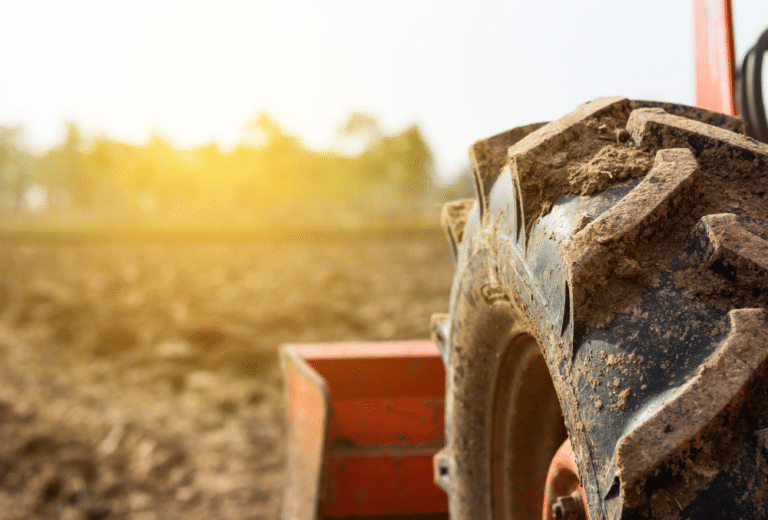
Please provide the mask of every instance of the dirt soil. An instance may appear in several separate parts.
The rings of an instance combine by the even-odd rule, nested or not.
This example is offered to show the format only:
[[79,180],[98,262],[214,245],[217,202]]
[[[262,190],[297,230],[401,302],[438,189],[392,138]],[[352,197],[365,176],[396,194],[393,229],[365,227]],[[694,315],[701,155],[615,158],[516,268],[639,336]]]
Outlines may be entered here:
[[449,246],[441,232],[396,237],[357,237],[288,243],[104,244],[0,242],[0,455],[0,519],[16,519],[271,519],[278,518],[284,466],[283,394],[275,350],[285,342],[428,338],[430,313],[446,311],[453,266]]

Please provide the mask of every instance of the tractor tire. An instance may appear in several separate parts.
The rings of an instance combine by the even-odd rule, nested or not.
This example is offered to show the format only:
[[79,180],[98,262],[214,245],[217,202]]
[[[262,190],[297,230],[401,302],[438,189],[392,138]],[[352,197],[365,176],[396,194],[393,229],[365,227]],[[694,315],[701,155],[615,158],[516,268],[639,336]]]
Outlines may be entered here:
[[449,314],[434,316],[431,330],[446,365],[446,447],[435,459],[435,480],[449,495],[450,516],[453,520],[542,518],[544,483],[553,454],[569,438],[590,519],[683,518],[768,518],[768,146],[744,135],[740,119],[688,106],[615,97],[595,99],[555,122],[518,128],[476,143],[470,149],[470,162],[476,179],[477,199],[446,204],[442,220],[456,256]]

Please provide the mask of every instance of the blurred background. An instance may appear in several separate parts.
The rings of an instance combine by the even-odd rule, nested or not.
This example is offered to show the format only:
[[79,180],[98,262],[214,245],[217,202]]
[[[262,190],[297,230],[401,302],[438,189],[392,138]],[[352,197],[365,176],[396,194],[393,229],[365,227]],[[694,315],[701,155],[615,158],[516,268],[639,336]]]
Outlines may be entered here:
[[[693,49],[691,5],[687,2],[494,2],[445,4],[438,2],[313,2],[201,1],[105,2],[77,0],[65,4],[49,1],[14,2],[6,6],[0,29],[3,57],[0,96],[0,209],[7,217],[39,215],[83,222],[236,222],[245,225],[307,222],[355,226],[372,220],[432,210],[457,190],[467,195],[466,149],[476,140],[526,123],[556,118],[581,103],[604,94],[693,104]],[[740,59],[765,25],[767,7],[759,0],[735,2],[736,56]]]
[[[135,519],[188,518],[278,518],[284,463],[282,389],[275,351],[284,342],[428,338],[429,315],[446,311],[453,269],[450,250],[437,223],[443,201],[474,196],[466,152],[474,141],[519,125],[559,118],[584,102],[603,94],[694,104],[693,16],[691,2],[589,2],[285,1],[51,1],[5,2],[0,19],[0,384],[0,518]],[[768,22],[764,0],[733,1],[737,62]]]

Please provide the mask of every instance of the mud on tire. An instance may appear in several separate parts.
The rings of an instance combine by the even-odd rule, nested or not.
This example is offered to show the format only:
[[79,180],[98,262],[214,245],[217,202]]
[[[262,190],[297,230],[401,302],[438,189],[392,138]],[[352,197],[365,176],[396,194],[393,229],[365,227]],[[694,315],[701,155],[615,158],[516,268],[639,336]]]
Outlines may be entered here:
[[478,142],[469,150],[478,199],[447,204],[442,217],[457,258],[449,314],[433,318],[433,333],[446,365],[446,448],[436,459],[436,480],[449,493],[451,518],[541,518],[541,493],[549,461],[562,440],[571,439],[591,519],[768,517],[768,202],[768,146],[745,136],[739,119],[688,106],[602,97],[549,124],[528,125]]

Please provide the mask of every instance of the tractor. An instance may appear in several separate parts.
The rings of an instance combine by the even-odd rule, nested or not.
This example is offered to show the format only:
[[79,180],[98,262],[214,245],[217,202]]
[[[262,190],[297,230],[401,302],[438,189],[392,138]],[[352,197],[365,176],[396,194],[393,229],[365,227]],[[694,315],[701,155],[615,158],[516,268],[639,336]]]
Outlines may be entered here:
[[762,96],[762,58],[768,47],[768,29],[735,67],[730,1],[695,0],[697,106],[613,97],[592,99],[556,121],[530,124],[478,141],[468,150],[477,197],[446,204],[441,219],[454,254],[455,270],[448,313],[432,317],[432,342],[285,346],[281,352],[289,412],[288,473],[283,511],[284,520],[324,518],[578,519],[584,520],[768,518],[768,146],[768,130]]

